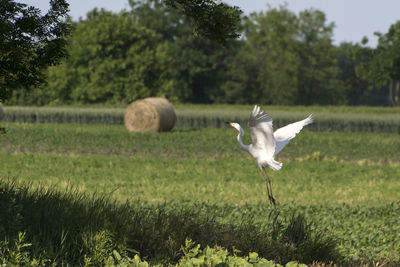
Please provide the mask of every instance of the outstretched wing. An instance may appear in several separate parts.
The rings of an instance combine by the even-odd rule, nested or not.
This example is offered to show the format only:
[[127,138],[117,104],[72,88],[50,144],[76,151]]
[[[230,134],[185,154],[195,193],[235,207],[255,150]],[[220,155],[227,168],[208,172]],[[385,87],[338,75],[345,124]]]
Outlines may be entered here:
[[292,139],[301,131],[303,127],[313,122],[313,115],[311,114],[305,119],[288,125],[278,129],[274,132],[274,137],[276,142],[275,149],[275,154],[278,154],[290,141]]
[[250,116],[248,126],[249,126],[252,140],[252,146],[257,149],[265,151],[267,156],[273,157],[275,150],[275,142],[273,133],[272,122],[272,118],[267,114],[259,108],[256,104]]

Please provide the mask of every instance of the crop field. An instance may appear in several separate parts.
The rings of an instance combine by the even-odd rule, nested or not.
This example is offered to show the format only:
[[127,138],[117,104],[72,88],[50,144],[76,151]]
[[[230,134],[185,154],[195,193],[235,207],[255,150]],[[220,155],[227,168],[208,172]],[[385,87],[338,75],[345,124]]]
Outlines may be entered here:
[[[301,119],[313,113],[317,119],[314,124],[307,126],[312,130],[318,131],[373,132],[377,132],[400,133],[400,108],[367,107],[323,107],[319,106],[305,107],[290,107],[268,106],[268,112],[274,119],[274,126],[282,126],[294,121]],[[10,122],[31,122],[54,123],[113,124],[123,124],[123,118],[126,107],[98,107],[94,106],[73,107],[26,107],[12,106],[5,108],[5,121]],[[253,106],[227,105],[177,105],[176,109],[177,117],[177,127],[225,127],[224,121],[233,120],[243,124],[247,123],[248,115]]]
[[[268,203],[265,182],[253,159],[238,147],[235,129],[227,127],[183,125],[168,133],[129,133],[121,124],[55,123],[24,123],[16,121],[1,123],[6,132],[0,135],[0,237],[7,239],[9,244],[24,237],[30,245],[26,249],[35,260],[51,262],[84,265],[103,263],[112,256],[115,262],[132,259],[135,253],[152,264],[183,263],[190,255],[198,257],[209,250],[194,253],[195,245],[190,246],[189,238],[203,249],[208,245],[213,256],[219,254],[221,247],[233,255],[244,256],[254,252],[262,258],[283,264],[295,260],[309,264],[319,262],[355,265],[391,266],[400,264],[400,139],[398,132],[375,129],[371,131],[326,130],[306,127],[277,157],[284,165],[279,172],[268,170],[277,204],[276,209]],[[343,107],[337,112],[353,114],[361,113],[387,121],[392,121],[396,128],[399,114],[396,109],[347,109]],[[307,108],[281,110],[272,106],[272,112],[288,119],[307,115]],[[220,120],[227,119],[234,107],[220,107]],[[190,119],[190,106],[182,106],[180,110]],[[4,243],[0,243],[0,251],[10,259],[12,252],[6,253]],[[315,115],[331,112],[314,106]],[[247,115],[249,107],[238,106],[236,110],[244,110]],[[248,130],[243,143],[251,143]],[[256,262],[253,255],[246,260]]]

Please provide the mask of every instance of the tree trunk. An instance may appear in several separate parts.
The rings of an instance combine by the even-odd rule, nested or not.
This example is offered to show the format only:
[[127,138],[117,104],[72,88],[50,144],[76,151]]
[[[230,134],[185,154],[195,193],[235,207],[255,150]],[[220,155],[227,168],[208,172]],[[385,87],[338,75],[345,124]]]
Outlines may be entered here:
[[389,84],[389,95],[392,107],[393,106],[395,106],[393,95],[393,85],[394,81],[392,79]]

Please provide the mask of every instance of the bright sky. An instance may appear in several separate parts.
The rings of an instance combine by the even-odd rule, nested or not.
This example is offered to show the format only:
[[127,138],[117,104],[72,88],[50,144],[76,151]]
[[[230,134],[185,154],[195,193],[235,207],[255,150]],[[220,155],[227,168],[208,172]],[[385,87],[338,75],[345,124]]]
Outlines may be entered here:
[[[360,42],[364,35],[368,37],[370,46],[375,47],[378,39],[372,34],[376,31],[386,33],[390,25],[400,19],[400,0],[298,0],[289,0],[285,1],[277,0],[224,0],[226,3],[240,7],[246,14],[253,12],[266,11],[269,3],[272,7],[276,7],[287,2],[289,10],[297,13],[303,10],[312,8],[320,10],[326,14],[328,22],[334,22],[336,26],[334,30],[334,43],[338,44],[345,41],[354,43]],[[70,6],[70,14],[74,20],[85,17],[86,13],[96,7],[100,8],[102,7],[111,11],[117,12],[123,9],[129,9],[128,0],[69,0]],[[20,0],[23,2],[39,8],[43,11],[47,11],[49,4],[49,0]]]

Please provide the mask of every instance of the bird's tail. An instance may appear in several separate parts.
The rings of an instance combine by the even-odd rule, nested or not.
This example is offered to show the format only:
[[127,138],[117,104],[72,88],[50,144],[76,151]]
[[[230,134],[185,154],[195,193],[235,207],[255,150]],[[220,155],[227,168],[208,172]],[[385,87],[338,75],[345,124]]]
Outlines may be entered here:
[[303,125],[305,126],[314,122],[314,119],[313,114],[310,114],[307,118],[303,120]]
[[275,171],[277,171],[281,169],[283,165],[281,162],[276,161],[273,159],[272,159],[268,161],[268,166]]

